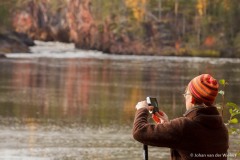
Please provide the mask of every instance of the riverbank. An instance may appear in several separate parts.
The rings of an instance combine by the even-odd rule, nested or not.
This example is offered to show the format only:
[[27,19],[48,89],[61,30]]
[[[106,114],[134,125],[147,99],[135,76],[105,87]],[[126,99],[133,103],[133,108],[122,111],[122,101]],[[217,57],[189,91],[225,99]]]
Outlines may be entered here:
[[[209,57],[232,57],[230,58],[240,57],[240,50],[238,45],[240,40],[239,36],[234,37],[234,40],[229,41],[229,36],[221,31],[225,29],[216,30],[215,34],[210,34],[203,35],[202,28],[194,23],[201,23],[203,17],[199,15],[195,15],[186,19],[185,14],[181,13],[177,15],[171,10],[162,13],[161,20],[157,18],[155,13],[150,10],[142,18],[138,19],[132,17],[131,4],[125,3],[118,5],[122,5],[123,11],[126,15],[122,14],[116,14],[110,13],[103,17],[99,17],[97,13],[98,7],[105,7],[93,0],[71,0],[57,3],[41,0],[39,1],[27,1],[15,8],[11,15],[12,27],[15,31],[3,36],[0,46],[0,52],[4,53],[17,52],[29,52],[28,44],[19,39],[19,35],[27,35],[31,40],[50,41],[56,41],[68,43],[74,43],[76,48],[86,50],[96,50],[107,54],[130,55],[143,55],[166,56],[170,56]],[[106,1],[101,3],[107,3],[111,6],[112,4]]]
[[[34,40],[48,41],[73,42],[76,48],[87,50],[97,50],[109,54],[132,55],[146,55],[169,56],[211,57],[240,57],[240,50],[238,45],[240,39],[237,33],[231,36],[227,32],[225,25],[219,25],[223,22],[216,17],[216,22],[213,24],[219,24],[215,30],[212,28],[203,30],[204,26],[203,23],[207,17],[197,14],[189,16],[183,11],[176,14],[172,9],[161,13],[161,20],[154,11],[154,2],[151,10],[144,11],[141,16],[137,18],[132,8],[138,8],[132,4],[127,2],[122,3],[116,1],[111,3],[107,1],[101,3],[108,4],[104,6],[98,2],[93,0],[71,0],[57,3],[41,0],[39,1],[29,1],[19,6],[12,16],[12,22],[14,30],[19,33],[24,33]],[[103,13],[104,7],[114,5],[121,6],[122,11],[110,12],[102,17],[98,15]],[[214,30],[214,34],[205,32],[209,30]],[[191,8],[186,8],[193,13],[196,11]],[[213,23],[209,21],[209,27]],[[209,4],[209,8],[213,4]],[[212,14],[212,17],[217,16]],[[172,7],[175,5],[171,3]]]
[[[67,42],[69,43],[65,43],[66,44],[72,44],[74,45],[76,49],[92,50],[96,50],[102,52],[106,54],[127,55],[139,55],[162,56],[166,56],[187,57],[221,57],[220,53],[218,51],[212,50],[199,50],[195,49],[189,50],[183,49],[179,51],[181,52],[177,52],[173,49],[169,48],[165,50],[161,50],[161,52],[153,52],[151,47],[149,48],[140,43],[136,42],[122,43],[117,44],[119,43],[112,44],[110,48],[108,49],[91,48],[83,47],[78,47],[77,43],[73,43]],[[12,53],[31,53],[30,46],[34,46],[35,45],[34,41],[25,34],[24,33],[10,32],[9,31],[4,33],[0,33],[0,58],[6,58],[5,54]],[[62,42],[63,46],[65,46],[64,43]],[[55,41],[50,41],[53,42]]]

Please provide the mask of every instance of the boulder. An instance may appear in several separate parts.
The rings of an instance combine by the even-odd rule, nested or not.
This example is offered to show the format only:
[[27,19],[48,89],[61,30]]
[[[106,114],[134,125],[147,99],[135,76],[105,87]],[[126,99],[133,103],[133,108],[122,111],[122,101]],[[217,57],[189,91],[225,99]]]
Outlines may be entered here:
[[0,54],[0,59],[5,58],[6,58],[6,55],[4,54]]
[[23,40],[24,38],[20,36],[17,34],[9,32],[5,33],[0,33],[0,53],[28,53],[30,52],[29,48],[27,44],[29,44],[33,45],[34,44],[30,43],[30,40],[25,39],[25,41]]

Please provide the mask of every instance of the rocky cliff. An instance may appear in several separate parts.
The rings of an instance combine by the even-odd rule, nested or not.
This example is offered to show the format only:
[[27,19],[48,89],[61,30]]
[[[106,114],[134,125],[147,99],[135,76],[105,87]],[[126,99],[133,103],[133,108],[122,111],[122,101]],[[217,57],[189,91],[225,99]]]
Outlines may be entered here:
[[146,38],[144,40],[136,37],[129,29],[132,26],[128,26],[123,22],[119,22],[117,16],[111,15],[104,22],[100,22],[93,18],[91,11],[91,0],[68,0],[64,5],[60,7],[54,12],[51,9],[51,4],[45,0],[38,1],[30,1],[24,6],[16,11],[13,15],[13,26],[16,32],[28,34],[29,38],[46,41],[51,41],[74,42],[76,47],[82,49],[88,49],[99,50],[107,53],[116,54],[145,54],[164,55],[165,52],[175,54],[175,43],[172,34],[173,33],[167,23],[153,22],[145,22],[141,24],[143,34]]

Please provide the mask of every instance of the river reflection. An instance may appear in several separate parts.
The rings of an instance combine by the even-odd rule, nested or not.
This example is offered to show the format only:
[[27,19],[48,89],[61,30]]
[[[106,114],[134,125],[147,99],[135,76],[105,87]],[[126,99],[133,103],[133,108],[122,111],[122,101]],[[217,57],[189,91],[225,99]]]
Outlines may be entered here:
[[[135,104],[149,95],[157,97],[161,108],[172,118],[180,116],[185,112],[184,101],[182,94],[189,81],[195,76],[202,73],[209,73],[219,80],[223,78],[229,81],[229,85],[227,88],[227,100],[239,103],[239,97],[236,93],[240,92],[240,65],[239,60],[223,59],[156,58],[155,57],[142,57],[121,59],[119,60],[112,58],[38,58],[4,59],[0,60],[0,113],[2,132],[0,139],[14,139],[5,149],[1,151],[3,158],[10,157],[19,154],[19,149],[24,148],[21,153],[22,157],[30,157],[47,159],[54,158],[66,159],[69,157],[73,159],[128,159],[132,157],[136,159],[141,159],[141,145],[133,140],[131,136],[131,129],[135,111]],[[152,156],[160,157],[168,159],[169,154],[167,149],[160,149],[161,153],[154,147]],[[3,148],[7,140],[1,143],[0,147]],[[20,145],[23,140],[28,145],[26,146]],[[44,156],[39,155],[38,150],[45,154]],[[218,102],[221,102],[221,97],[218,97]],[[91,150],[93,157],[89,156]],[[83,157],[77,157],[79,153]],[[17,149],[14,146],[19,145]]]

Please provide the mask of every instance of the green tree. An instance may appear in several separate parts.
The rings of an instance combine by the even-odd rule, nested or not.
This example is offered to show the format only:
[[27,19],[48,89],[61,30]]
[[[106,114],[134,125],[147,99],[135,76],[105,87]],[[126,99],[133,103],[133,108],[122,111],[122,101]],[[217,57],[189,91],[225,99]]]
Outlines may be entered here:
[[[224,120],[224,118],[226,113],[223,112],[227,110],[229,113],[229,117],[226,123],[225,124],[227,125],[229,132],[230,135],[240,135],[240,131],[238,127],[235,125],[239,125],[239,122],[240,108],[236,103],[230,102],[226,102],[225,95],[225,90],[228,84],[225,79],[221,79],[219,82],[222,87],[222,90],[219,91],[219,93],[222,97],[222,104],[218,105],[218,107],[220,110],[221,114]],[[237,156],[240,156],[240,150],[238,150]]]

